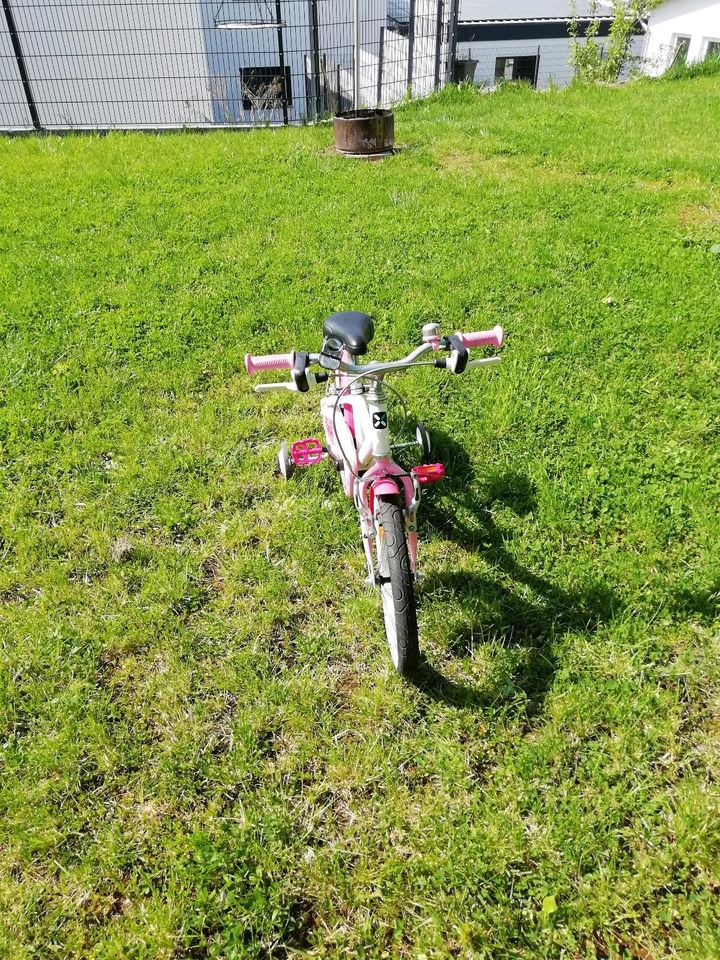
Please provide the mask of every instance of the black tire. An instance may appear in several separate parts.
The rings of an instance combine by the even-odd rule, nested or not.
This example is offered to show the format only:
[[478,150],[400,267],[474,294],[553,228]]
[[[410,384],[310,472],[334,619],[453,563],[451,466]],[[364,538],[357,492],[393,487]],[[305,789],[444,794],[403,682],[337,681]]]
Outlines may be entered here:
[[419,666],[419,650],[417,620],[412,573],[410,565],[403,510],[395,497],[380,497],[377,502],[376,515],[379,581],[387,639],[394,666],[403,677],[411,677]]

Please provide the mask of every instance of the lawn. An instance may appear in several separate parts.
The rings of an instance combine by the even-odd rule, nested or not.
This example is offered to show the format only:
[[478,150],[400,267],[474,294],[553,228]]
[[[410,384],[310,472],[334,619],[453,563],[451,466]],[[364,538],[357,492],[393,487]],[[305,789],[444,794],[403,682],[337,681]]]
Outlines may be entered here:
[[[720,242],[720,76],[540,94],[510,86],[494,96],[451,90],[397,114],[398,155],[375,165],[335,157],[329,127],[233,133],[6,139],[0,141],[0,950],[2,958],[514,958],[703,958],[720,957],[720,258],[711,248]],[[338,309],[364,309],[376,316],[375,356],[404,355],[429,320],[450,331],[504,324],[504,364],[461,378],[422,368],[394,380],[432,431],[449,476],[423,503],[419,623],[427,665],[414,686],[394,675],[385,646],[378,597],[366,589],[356,518],[329,466],[314,467],[286,484],[272,473],[279,439],[318,434],[317,396],[253,395],[242,355],[320,346],[322,317]]]

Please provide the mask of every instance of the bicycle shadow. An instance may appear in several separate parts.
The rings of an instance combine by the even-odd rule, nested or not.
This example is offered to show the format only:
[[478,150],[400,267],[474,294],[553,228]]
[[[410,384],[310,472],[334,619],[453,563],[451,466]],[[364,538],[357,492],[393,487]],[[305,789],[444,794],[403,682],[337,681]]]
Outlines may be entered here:
[[534,484],[518,471],[489,472],[480,495],[473,489],[474,471],[464,449],[442,431],[433,431],[433,457],[446,464],[447,475],[437,496],[426,497],[421,507],[424,530],[460,544],[465,550],[476,551],[493,567],[494,574],[457,571],[432,573],[423,581],[419,596],[421,606],[441,597],[470,608],[479,604],[482,610],[469,624],[465,622],[461,628],[451,628],[446,640],[450,655],[463,657],[471,653],[478,636],[508,648],[521,648],[524,655],[515,671],[502,677],[494,689],[482,690],[452,681],[424,660],[414,682],[417,687],[432,698],[452,705],[484,709],[497,707],[522,694],[529,718],[540,711],[558,667],[551,642],[566,632],[592,633],[616,616],[621,606],[616,594],[602,582],[572,592],[519,563],[508,548],[508,532],[496,526],[492,506],[501,504],[520,516],[529,516],[537,506]]

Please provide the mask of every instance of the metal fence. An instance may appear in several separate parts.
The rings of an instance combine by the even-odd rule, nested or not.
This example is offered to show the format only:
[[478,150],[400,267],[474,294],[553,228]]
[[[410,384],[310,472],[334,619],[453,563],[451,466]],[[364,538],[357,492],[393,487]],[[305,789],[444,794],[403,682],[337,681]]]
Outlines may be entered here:
[[390,106],[408,96],[425,96],[451,78],[459,0],[359,0],[359,23],[356,46],[352,0],[153,0],[143,3],[132,0],[1,0],[4,15],[0,15],[0,130],[149,129],[236,127],[311,122],[352,106],[356,70],[361,107]]

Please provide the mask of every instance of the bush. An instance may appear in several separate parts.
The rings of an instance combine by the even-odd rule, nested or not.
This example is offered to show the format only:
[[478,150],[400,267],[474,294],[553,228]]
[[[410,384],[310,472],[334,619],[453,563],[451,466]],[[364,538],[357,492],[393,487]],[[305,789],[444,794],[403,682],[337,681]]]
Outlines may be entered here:
[[600,27],[600,21],[596,16],[596,3],[591,6],[593,19],[581,40],[579,33],[579,24],[575,16],[571,24],[571,53],[570,62],[574,69],[575,79],[580,82],[589,83],[617,83],[626,69],[636,60],[631,53],[631,43],[639,22],[645,19],[650,11],[659,4],[658,0],[613,0],[613,20],[610,28],[606,50],[602,52],[596,41]]

